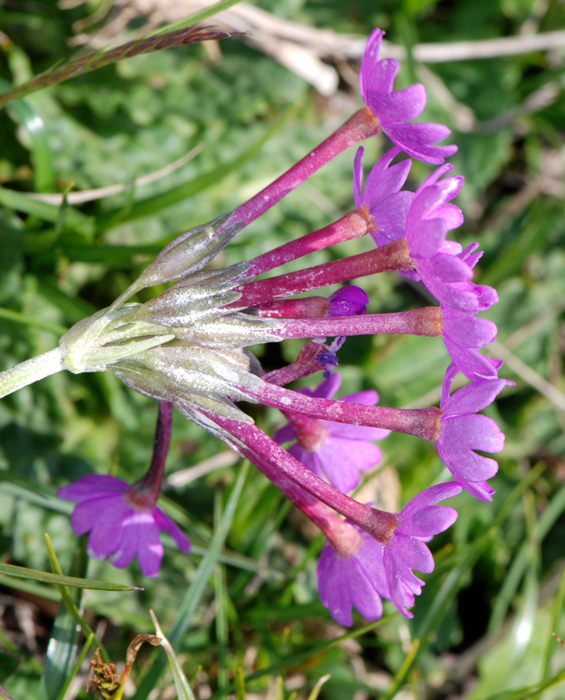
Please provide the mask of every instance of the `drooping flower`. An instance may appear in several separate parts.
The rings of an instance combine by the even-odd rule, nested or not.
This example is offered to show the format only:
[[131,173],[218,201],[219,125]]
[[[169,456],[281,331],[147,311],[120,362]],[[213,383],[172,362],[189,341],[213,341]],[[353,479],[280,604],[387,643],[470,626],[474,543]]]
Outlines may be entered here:
[[457,481],[469,492],[481,500],[491,501],[495,490],[486,482],[498,472],[498,464],[495,460],[476,453],[476,449],[482,452],[497,453],[503,450],[505,437],[494,419],[476,413],[490,405],[504,387],[514,383],[503,379],[498,379],[475,382],[460,389],[450,396],[450,387],[458,368],[451,365],[445,375],[441,405],[442,412],[437,446],[440,456]]
[[436,535],[444,531],[454,523],[458,516],[457,511],[450,507],[434,505],[438,502],[459,494],[463,488],[456,481],[437,485],[425,490],[409,502],[399,515],[399,521],[390,541],[383,548],[383,562],[387,585],[390,598],[399,611],[406,617],[412,618],[414,614],[406,610],[414,605],[415,596],[420,594],[425,582],[414,575],[413,570],[423,573],[431,573],[435,566],[433,556],[426,544]]
[[352,609],[356,608],[364,618],[370,621],[380,619],[383,611],[382,598],[390,598],[386,581],[383,560],[383,546],[366,533],[351,525],[349,527],[357,533],[357,542],[350,552],[345,552],[342,546],[338,552],[328,541],[322,551],[317,569],[318,585],[321,601],[338,624],[345,626],[352,626]]
[[363,174],[362,157],[365,149],[360,146],[355,157],[353,178],[354,184],[354,198],[357,209],[364,211],[370,215],[372,223],[370,232],[377,245],[382,246],[404,236],[406,218],[414,193],[407,191],[401,191],[410,171],[412,161],[407,159],[390,167],[391,162],[402,150],[396,146],[383,155],[371,170],[363,187]]
[[[349,493],[359,485],[360,472],[376,466],[382,458],[381,450],[373,441],[382,439],[390,434],[388,430],[334,422],[312,418],[297,413],[287,412],[288,425],[275,432],[275,440],[280,444],[293,440],[297,440],[289,449],[290,453],[319,476],[325,475],[332,484],[343,493]],[[314,390],[306,388],[298,390],[302,394],[316,398],[330,399],[336,394],[341,384],[341,376],[335,372]],[[378,394],[372,389],[343,397],[341,400],[347,403],[374,406],[378,401]]]
[[77,537],[90,532],[87,548],[89,556],[99,559],[109,558],[112,564],[120,569],[128,566],[136,555],[143,575],[154,578],[158,575],[164,551],[159,532],[165,530],[172,536],[181,551],[188,552],[190,545],[188,538],[174,521],[155,505],[146,505],[130,484],[112,476],[90,474],[58,490],[58,496],[78,503],[71,517],[71,524]]
[[[390,165],[401,149],[430,163],[440,163],[457,148],[434,145],[450,133],[445,126],[409,122],[423,111],[427,97],[421,84],[394,93],[397,61],[378,60],[383,32],[376,29],[369,41],[361,72],[361,88],[367,105],[307,156],[237,210],[183,234],[169,244],[138,278],[111,306],[76,324],[60,341],[60,347],[34,363],[35,378],[64,369],[73,372],[112,371],[129,387],[170,406],[172,401],[183,414],[249,458],[323,528],[330,518],[315,508],[319,502],[355,523],[359,545],[348,548],[334,539],[323,555],[320,569],[323,601],[342,620],[350,621],[352,605],[371,618],[382,614],[381,596],[390,596],[404,615],[423,585],[411,570],[431,571],[434,563],[424,543],[454,521],[454,510],[434,506],[436,502],[465,488],[487,501],[492,491],[486,482],[497,463],[475,454],[474,450],[500,451],[502,443],[496,423],[474,413],[484,407],[485,393],[495,395],[506,382],[481,382],[442,401],[442,409],[395,409],[376,406],[376,392],[363,392],[332,402],[340,381],[337,375],[327,378],[315,391],[293,392],[282,388],[291,381],[337,365],[336,353],[347,335],[398,332],[443,337],[458,367],[472,379],[489,379],[499,363],[477,353],[494,334],[491,323],[473,316],[497,301],[495,291],[470,281],[480,253],[445,239],[448,231],[462,224],[462,212],[451,202],[462,187],[462,178],[445,177],[452,169],[448,164],[433,172],[415,194],[400,192],[411,164]],[[214,257],[248,225],[344,149],[382,129],[398,145],[382,157],[364,186],[360,152],[355,161],[354,189],[357,208],[338,221],[249,261],[221,269],[204,270]],[[109,557],[116,566],[126,566],[136,555],[146,576],[157,575],[163,552],[158,533],[165,528],[185,552],[190,544],[179,528],[156,507],[160,478],[130,486],[112,477],[89,477],[61,490],[59,495],[79,502],[71,520],[78,535],[90,532],[89,551],[94,557]],[[359,472],[379,462],[380,450],[372,441],[387,436],[389,428],[435,441],[458,483],[433,488],[417,497],[398,515],[371,509],[344,495],[359,483]],[[443,306],[388,315],[365,315],[367,296],[356,287],[347,287],[328,298],[282,299],[392,269],[420,278]],[[380,248],[274,277],[254,279],[261,274],[326,247],[366,235],[372,219]],[[309,345],[321,345],[323,337],[335,338],[323,350],[316,346],[290,367],[266,376],[248,347],[285,338],[316,338]],[[271,439],[234,402],[250,400],[281,408],[291,424],[277,434],[278,439],[297,439],[288,453]],[[29,362],[4,377],[0,395],[29,383]],[[165,291],[146,303],[130,301],[139,290],[166,285]],[[375,562],[382,564],[378,572],[371,571]],[[324,474],[337,488],[318,477]]]
[[398,61],[394,59],[379,59],[380,49],[385,32],[377,28],[370,35],[362,61],[360,76],[360,89],[364,101],[376,117],[386,135],[398,146],[410,156],[432,164],[442,164],[445,158],[454,154],[458,150],[455,145],[434,146],[452,133],[446,126],[433,123],[410,123],[421,114],[426,106],[427,97],[424,85],[415,84],[403,90],[393,92],[395,79],[399,69]]

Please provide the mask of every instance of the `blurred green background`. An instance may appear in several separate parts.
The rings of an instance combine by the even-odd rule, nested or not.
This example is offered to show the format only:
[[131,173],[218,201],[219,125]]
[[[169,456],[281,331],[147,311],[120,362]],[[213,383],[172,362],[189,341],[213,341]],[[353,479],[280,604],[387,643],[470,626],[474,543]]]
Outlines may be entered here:
[[[241,4],[203,23],[247,33],[218,42],[175,48],[126,60],[32,94],[0,111],[0,370],[53,347],[63,330],[94,311],[109,304],[163,245],[180,233],[239,205],[319,143],[361,105],[356,80],[365,39],[375,25],[387,30],[387,55],[403,56],[397,88],[421,80],[429,90],[425,120],[448,124],[460,151],[451,161],[467,183],[459,199],[467,223],[453,235],[464,245],[477,240],[484,252],[475,280],[497,287],[501,300],[487,315],[499,325],[498,341],[489,353],[506,361],[502,375],[517,382],[488,411],[508,436],[492,505],[461,495],[454,504],[461,513],[455,527],[434,541],[437,564],[408,622],[388,606],[384,620],[367,630],[357,615],[350,636],[333,622],[317,596],[315,569],[321,542],[263,477],[236,464],[222,444],[176,415],[167,472],[172,476],[162,505],[189,534],[195,547],[187,558],[169,544],[158,581],[143,580],[136,563],[123,572],[104,562],[86,561],[67,520],[73,505],[55,498],[59,487],[89,472],[111,473],[130,481],[140,477],[150,460],[156,406],[107,375],[56,375],[0,401],[0,561],[48,571],[50,566],[43,534],[48,531],[65,573],[146,587],[139,593],[88,591],[78,603],[114,662],[121,662],[134,634],[154,631],[148,611],[154,609],[166,633],[176,616],[180,658],[198,697],[228,697],[238,664],[244,671],[248,698],[286,698],[294,690],[304,699],[320,676],[331,673],[319,696],[331,700],[374,698],[559,698],[565,651],[550,632],[563,636],[565,465],[563,370],[565,287],[564,148],[565,100],[565,14],[560,0],[382,0],[268,0]],[[198,9],[198,2],[59,2],[5,0],[0,13],[0,88],[5,91],[60,62],[124,42]],[[65,610],[56,587],[0,576],[0,682],[14,698],[62,698],[83,640]],[[448,358],[439,339],[375,337],[349,339],[340,354],[344,394],[364,388],[377,388],[383,405],[417,407],[436,403]],[[247,230],[221,255],[221,264],[244,260],[329,223],[352,207],[352,151],[343,154]],[[406,436],[390,436],[383,445],[385,464],[366,482],[362,496],[396,510],[437,478],[448,478],[433,447]],[[394,274],[363,280],[374,312],[405,310],[425,303],[418,290]],[[175,697],[170,678],[149,670],[157,651],[143,651],[132,672],[134,699]],[[266,370],[293,360],[302,343],[256,349]],[[365,239],[312,255],[312,264],[369,249]],[[258,423],[271,433],[282,421],[276,411],[253,410]],[[365,143],[367,169],[387,146],[385,138]],[[431,171],[430,165],[415,163],[409,180],[412,190]],[[75,202],[76,193],[122,184],[119,193],[93,192],[90,201]],[[85,698],[83,668],[65,697]],[[223,513],[227,538],[211,540]],[[70,192],[68,202],[34,196]],[[197,480],[187,470],[209,459]],[[193,152],[168,173],[159,171]],[[283,696],[275,679],[284,676]]]

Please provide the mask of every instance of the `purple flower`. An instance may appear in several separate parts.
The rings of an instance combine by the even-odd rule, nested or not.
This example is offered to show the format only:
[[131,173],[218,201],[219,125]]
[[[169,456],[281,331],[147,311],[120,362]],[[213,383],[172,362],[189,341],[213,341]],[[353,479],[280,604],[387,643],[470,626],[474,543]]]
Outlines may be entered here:
[[450,202],[459,194],[464,182],[463,178],[458,176],[447,177],[438,182],[440,176],[450,171],[453,166],[445,165],[435,171],[418,189],[411,204],[406,221],[406,238],[410,254],[419,277],[432,294],[440,301],[447,301],[449,297],[449,285],[454,282],[466,282],[472,278],[472,268],[467,262],[459,257],[461,247],[458,243],[446,240],[448,231],[458,227],[464,221],[461,210]]
[[451,202],[459,193],[463,185],[463,178],[458,176],[439,178],[452,170],[452,166],[445,165],[435,170],[418,189],[413,200],[406,219],[406,238],[411,258],[421,281],[440,303],[466,312],[475,313],[485,310],[498,301],[496,291],[490,287],[477,285],[471,281],[474,267],[481,256],[481,252],[475,252],[478,244],[473,244],[463,251],[458,243],[446,239],[448,231],[458,227],[463,221],[462,211]]
[[458,482],[473,495],[481,500],[492,501],[492,496],[496,491],[486,482],[498,472],[498,463],[493,459],[477,454],[476,449],[482,452],[497,453],[503,450],[505,437],[494,420],[486,416],[476,413],[491,404],[504,387],[514,383],[507,380],[499,379],[476,382],[460,389],[449,396],[452,381],[458,369],[451,364],[445,375],[441,405],[442,411],[437,447],[442,460]]
[[412,161],[406,160],[389,167],[391,162],[402,150],[396,146],[383,155],[370,172],[363,188],[363,167],[361,162],[364,150],[361,146],[357,152],[354,163],[354,192],[355,206],[360,210],[365,209],[370,215],[373,221],[373,226],[371,234],[377,245],[382,246],[404,236],[406,218],[414,193],[407,191],[400,191],[406,180],[410,171]]
[[364,101],[378,120],[387,136],[408,155],[432,164],[442,164],[445,158],[454,154],[457,150],[456,145],[442,146],[433,145],[451,135],[451,131],[445,126],[433,123],[409,123],[423,112],[427,101],[424,85],[416,84],[404,90],[393,92],[394,81],[399,69],[398,61],[391,59],[378,60],[384,31],[377,28],[370,35],[362,62],[360,76],[360,89]]
[[[478,285],[471,282],[452,282],[449,287],[449,305],[460,310],[476,313],[485,311],[498,302],[498,295],[495,289],[486,285]],[[475,250],[479,247],[479,243],[473,243],[464,250],[454,254],[472,270],[478,261],[482,256],[483,252]]]
[[365,533],[350,525],[357,532],[358,542],[352,554],[340,553],[328,542],[322,551],[317,571],[319,592],[322,603],[329,611],[338,624],[345,626],[352,626],[352,608],[354,607],[369,621],[377,620],[382,616],[383,608],[381,598],[389,598],[383,563],[383,545]]
[[383,561],[387,585],[392,602],[405,617],[412,618],[413,614],[406,609],[414,605],[415,595],[420,595],[424,582],[413,574],[413,569],[423,573],[431,573],[434,568],[433,556],[425,543],[430,541],[434,535],[444,531],[454,523],[458,515],[454,509],[446,506],[435,506],[438,502],[459,494],[463,488],[456,481],[437,485],[425,490],[409,502],[399,515],[399,522],[389,543],[384,546]]
[[[371,441],[385,438],[391,431],[376,428],[346,424],[312,418],[300,414],[288,412],[287,417],[290,424],[275,432],[275,440],[280,444],[293,440],[297,441],[289,449],[290,453],[319,476],[325,475],[332,485],[344,493],[348,493],[358,486],[360,478],[360,471],[368,469],[378,464],[382,456],[380,448]],[[341,385],[341,376],[335,372],[315,389],[300,389],[300,393],[317,398],[332,399]],[[374,391],[368,390],[343,397],[342,401],[370,406],[375,405],[378,401],[378,394]]]
[[88,556],[99,559],[109,558],[112,564],[119,568],[127,567],[136,555],[142,572],[145,576],[154,577],[158,575],[164,550],[160,540],[159,531],[167,530],[183,553],[190,549],[190,542],[178,526],[159,508],[155,506],[150,507],[139,505],[137,495],[129,484],[115,477],[91,474],[83,477],[73,484],[61,488],[58,492],[59,497],[78,503],[71,517],[71,524],[77,537],[90,532],[88,540]]

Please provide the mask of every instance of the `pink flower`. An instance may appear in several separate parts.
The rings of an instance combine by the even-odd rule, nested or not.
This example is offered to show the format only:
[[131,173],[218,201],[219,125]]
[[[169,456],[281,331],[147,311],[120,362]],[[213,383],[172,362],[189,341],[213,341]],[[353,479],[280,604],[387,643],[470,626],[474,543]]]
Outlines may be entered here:
[[459,257],[461,246],[453,241],[446,240],[447,232],[461,225],[463,218],[460,208],[450,203],[459,193],[463,185],[463,178],[454,176],[445,178],[438,182],[440,176],[453,168],[449,164],[437,169],[418,189],[409,210],[406,221],[406,238],[411,258],[415,266],[417,274],[429,291],[441,302],[449,303],[450,285],[455,282],[468,282],[473,275],[470,265]]
[[361,146],[357,152],[354,163],[354,198],[357,209],[366,209],[373,219],[374,227],[371,234],[377,245],[381,246],[403,237],[405,230],[406,218],[414,193],[407,191],[400,191],[406,180],[410,171],[412,161],[407,159],[392,166],[389,164],[402,150],[396,146],[383,155],[371,170],[363,188],[363,167],[361,162],[364,150]]
[[486,416],[476,413],[491,404],[504,387],[514,383],[507,380],[499,379],[476,382],[462,388],[449,396],[452,381],[458,369],[452,365],[448,369],[445,377],[441,404],[442,412],[437,448],[442,460],[458,482],[473,495],[482,500],[491,501],[495,490],[486,482],[498,472],[498,463],[493,459],[477,454],[476,450],[482,452],[497,453],[503,451],[505,437],[494,420]]
[[440,146],[433,145],[449,136],[451,132],[446,126],[433,123],[409,123],[423,112],[427,101],[424,85],[416,84],[404,90],[393,92],[395,78],[399,69],[398,61],[391,59],[378,60],[384,31],[377,28],[370,34],[362,62],[360,76],[360,89],[364,101],[376,117],[386,135],[398,146],[410,156],[432,164],[442,164],[445,158],[454,154],[457,150],[456,145]]
[[459,176],[441,177],[452,170],[452,166],[447,164],[434,171],[417,190],[406,219],[406,238],[411,258],[415,266],[418,276],[426,287],[440,303],[465,311],[473,313],[484,311],[499,300],[496,291],[490,287],[477,285],[471,281],[474,267],[483,253],[476,251],[478,244],[473,244],[463,251],[460,244],[446,238],[448,232],[460,226],[463,222],[463,215],[460,209],[451,202],[459,193],[465,180]]
[[186,552],[191,548],[189,540],[176,524],[158,506],[142,506],[143,494],[137,494],[129,484],[115,477],[89,474],[74,483],[59,489],[58,496],[78,503],[71,517],[71,524],[77,537],[90,532],[88,540],[88,556],[99,559],[109,558],[112,564],[119,568],[127,567],[136,555],[143,575],[154,578],[158,575],[164,551],[160,538],[159,531],[166,530],[172,536],[181,551]]
[[399,515],[399,521],[390,542],[384,546],[383,561],[387,584],[392,602],[405,617],[412,618],[413,614],[406,609],[414,605],[415,595],[420,595],[424,582],[413,574],[413,569],[423,573],[431,573],[434,568],[434,560],[430,550],[425,543],[430,541],[434,535],[444,531],[454,523],[458,516],[457,511],[450,507],[434,505],[438,502],[459,494],[463,488],[457,483],[451,482],[437,485],[425,490],[409,502]]
[[358,547],[350,554],[338,553],[331,544],[327,543],[322,551],[317,571],[319,592],[322,603],[330,612],[335,621],[344,626],[352,626],[352,608],[356,608],[364,618],[370,621],[380,619],[383,611],[382,598],[389,598],[383,563],[383,545],[376,541],[367,534],[355,528],[358,532],[359,542]]
[[472,313],[461,311],[442,303],[442,336],[447,350],[456,367],[471,381],[481,381],[498,378],[498,369],[503,365],[501,361],[481,355],[478,350],[484,348],[495,340],[497,333],[497,325],[486,319],[478,318]]
[[[288,412],[289,424],[276,432],[275,439],[279,444],[293,440],[297,440],[289,449],[290,453],[319,476],[325,475],[332,484],[343,493],[349,493],[359,484],[360,472],[377,465],[382,457],[381,449],[372,441],[382,439],[389,435],[390,431],[311,418],[300,414]],[[317,398],[331,399],[337,392],[341,384],[341,378],[338,373],[334,373],[314,390],[301,388],[300,393]],[[375,391],[369,390],[344,397],[340,400],[353,404],[374,405],[378,402],[378,395]]]
[[409,502],[398,516],[394,516],[396,524],[387,543],[383,544],[355,526],[348,526],[356,536],[356,540],[346,529],[341,535],[336,546],[326,542],[318,567],[318,585],[322,602],[338,623],[349,627],[352,623],[352,608],[355,607],[367,620],[376,620],[382,616],[382,598],[389,599],[405,617],[412,618],[413,614],[406,609],[414,606],[415,596],[421,594],[423,583],[413,572],[431,573],[435,567],[433,557],[426,544],[437,534],[444,531],[454,523],[458,514],[453,508],[435,505],[440,501],[459,494],[463,487],[455,481],[438,485],[425,490]]

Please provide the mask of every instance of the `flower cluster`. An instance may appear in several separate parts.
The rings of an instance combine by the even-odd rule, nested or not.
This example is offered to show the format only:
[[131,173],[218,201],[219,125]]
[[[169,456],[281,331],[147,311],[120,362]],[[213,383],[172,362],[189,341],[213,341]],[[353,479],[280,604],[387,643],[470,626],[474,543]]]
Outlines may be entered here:
[[[496,453],[503,449],[504,437],[493,420],[481,414],[508,382],[497,377],[501,362],[480,353],[497,335],[494,323],[476,316],[498,301],[495,289],[473,283],[473,270],[480,257],[476,244],[464,249],[446,235],[464,222],[462,212],[453,202],[464,183],[443,160],[457,150],[455,145],[437,145],[451,133],[445,126],[414,121],[424,110],[427,95],[422,84],[394,91],[398,61],[378,58],[384,33],[377,28],[370,37],[361,67],[360,90],[366,106],[297,164],[239,208],[174,239],[112,305],[70,329],[56,349],[0,375],[0,396],[61,369],[73,372],[111,371],[132,389],[161,402],[152,464],[146,476],[131,486],[113,477],[88,476],[59,491],[61,497],[80,502],[71,518],[76,534],[90,532],[89,553],[124,567],[137,555],[143,574],[156,576],[163,553],[158,531],[167,529],[183,552],[189,549],[188,539],[156,505],[170,436],[172,406],[248,459],[321,529],[327,540],[318,569],[321,600],[338,622],[351,625],[353,606],[371,621],[382,615],[382,599],[388,599],[406,617],[424,583],[414,572],[431,573],[435,564],[426,543],[456,521],[456,510],[438,503],[466,489],[477,498],[490,501],[494,492],[488,481],[497,472],[497,462],[476,452]],[[248,225],[345,149],[381,132],[394,143],[371,170],[364,184],[361,147],[353,162],[353,193],[356,208],[334,223],[245,262],[209,270],[206,265]],[[377,392],[370,390],[335,399],[340,383],[337,354],[348,336],[399,333],[442,338],[452,361],[446,371],[440,408],[402,409],[379,406]],[[361,474],[381,461],[381,448],[375,444],[392,430],[435,442],[439,455],[455,480],[423,490],[398,513],[388,513],[361,503],[349,495],[359,484]],[[368,275],[395,271],[423,285],[438,304],[390,315],[366,313],[369,300],[363,289],[348,283]],[[326,247],[365,236],[369,244],[366,252],[276,276],[262,277],[265,273]],[[248,347],[291,338],[307,340],[295,362],[266,374]],[[237,405],[240,401],[259,403],[280,409],[289,423],[271,438]],[[414,192],[403,189],[411,168],[411,157],[438,166]],[[289,383],[323,371],[325,379],[314,389],[288,390]],[[139,290],[171,283],[165,291],[144,304],[130,300]],[[328,297],[303,294],[331,285],[344,285]],[[471,382],[451,395],[452,381],[459,372]]]

